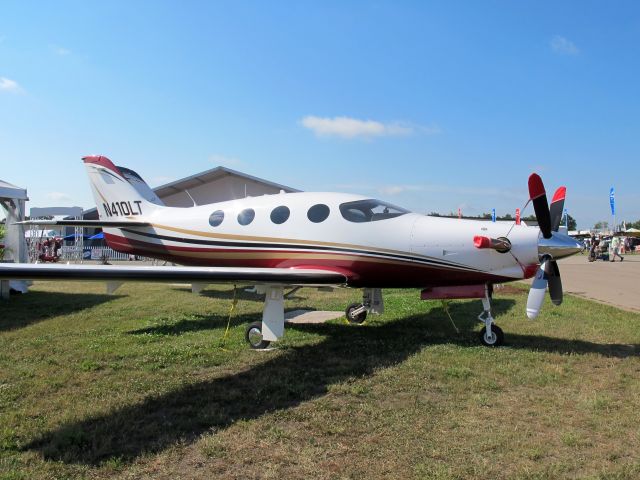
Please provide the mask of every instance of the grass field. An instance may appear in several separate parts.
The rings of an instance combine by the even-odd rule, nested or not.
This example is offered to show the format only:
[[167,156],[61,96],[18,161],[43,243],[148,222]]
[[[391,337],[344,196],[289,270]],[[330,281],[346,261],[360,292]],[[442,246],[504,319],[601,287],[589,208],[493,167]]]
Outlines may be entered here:
[[[103,285],[41,281],[28,294],[0,304],[0,479],[62,478],[524,478],[640,478],[640,316],[569,296],[559,309],[547,302],[538,321],[528,322],[525,316],[526,291],[516,286],[495,292],[494,312],[506,335],[507,347],[494,349],[479,346],[475,318],[481,309],[479,301],[452,302],[449,309],[460,332],[456,332],[439,302],[421,302],[417,291],[385,291],[386,315],[370,316],[365,326],[348,326],[343,319],[323,325],[287,327],[285,338],[273,352],[252,352],[243,341],[245,323],[260,318],[261,298],[243,292],[226,342],[222,341],[233,294],[231,287],[210,287],[200,296],[172,286],[127,284],[113,296],[103,295]],[[343,309],[349,301],[358,301],[359,291],[342,290],[327,295],[305,288],[285,304],[287,308]]]

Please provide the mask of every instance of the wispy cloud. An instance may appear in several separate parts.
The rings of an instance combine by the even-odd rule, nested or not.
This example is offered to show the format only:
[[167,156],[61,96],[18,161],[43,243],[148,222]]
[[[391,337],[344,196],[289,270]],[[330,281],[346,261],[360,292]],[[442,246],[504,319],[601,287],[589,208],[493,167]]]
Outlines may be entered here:
[[11,93],[20,93],[24,91],[19,84],[15,81],[5,77],[0,77],[0,91]]
[[245,165],[245,162],[239,159],[218,154],[213,154],[209,156],[209,161],[217,165],[221,166],[232,167],[236,168]]
[[52,44],[50,45],[49,46],[50,50],[55,54],[61,56],[67,56],[71,54],[71,50],[68,49],[64,47],[57,45]]
[[559,35],[555,35],[550,42],[550,46],[553,51],[558,54],[565,55],[576,55],[580,53],[580,51],[576,45],[571,41],[564,37]]
[[61,192],[50,192],[46,194],[47,198],[48,198],[55,201],[72,201],[72,197],[68,194]]
[[359,137],[364,138],[387,136],[405,136],[417,133],[433,135],[441,132],[440,128],[436,125],[426,126],[415,125],[404,122],[398,122],[384,123],[372,120],[362,120],[350,117],[341,116],[333,117],[306,116],[299,122],[306,128],[312,131],[318,136],[324,137],[333,136],[350,139]]

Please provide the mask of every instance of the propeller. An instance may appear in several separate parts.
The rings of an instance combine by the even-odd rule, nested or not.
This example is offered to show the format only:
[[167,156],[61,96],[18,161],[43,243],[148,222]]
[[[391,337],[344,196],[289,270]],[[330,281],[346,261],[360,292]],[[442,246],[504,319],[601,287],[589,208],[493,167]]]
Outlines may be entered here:
[[[530,198],[533,204],[535,213],[543,238],[547,240],[554,239],[549,242],[545,242],[545,251],[549,252],[558,251],[563,257],[566,252],[560,249],[574,249],[563,236],[554,237],[554,233],[558,232],[562,217],[566,192],[566,187],[562,186],[556,190],[552,199],[551,206],[549,207],[543,182],[539,175],[534,173],[529,178],[528,183]],[[563,291],[559,268],[552,253],[544,253],[541,258],[541,263],[536,273],[527,301],[527,317],[533,319],[537,317],[543,302],[547,286],[553,304],[560,305],[563,299]]]

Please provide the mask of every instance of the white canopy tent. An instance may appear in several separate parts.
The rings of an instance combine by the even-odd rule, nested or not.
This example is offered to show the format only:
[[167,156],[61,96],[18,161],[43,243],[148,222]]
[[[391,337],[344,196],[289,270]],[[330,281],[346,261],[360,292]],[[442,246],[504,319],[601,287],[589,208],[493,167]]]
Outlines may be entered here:
[[[5,237],[3,241],[4,245],[4,254],[3,261],[8,261],[24,263],[28,261],[27,248],[24,231],[24,226],[14,224],[25,219],[25,203],[28,199],[26,190],[15,186],[7,182],[0,180],[0,206],[6,211]],[[5,296],[9,294],[3,291],[8,288],[6,287],[26,293],[28,285],[26,281],[15,281],[11,280],[8,286],[4,284],[1,293]]]

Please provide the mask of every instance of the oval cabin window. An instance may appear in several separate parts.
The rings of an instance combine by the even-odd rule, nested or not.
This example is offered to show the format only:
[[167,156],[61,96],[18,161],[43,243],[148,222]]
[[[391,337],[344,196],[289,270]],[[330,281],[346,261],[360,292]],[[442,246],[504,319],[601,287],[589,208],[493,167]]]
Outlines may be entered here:
[[271,213],[270,218],[273,223],[277,224],[281,224],[287,221],[290,215],[290,209],[285,206],[279,206],[274,209]]
[[239,224],[244,226],[249,224],[254,220],[255,216],[255,212],[253,209],[249,208],[242,211],[238,216],[238,222]]
[[224,218],[224,212],[221,210],[217,210],[211,214],[209,218],[209,222],[212,227],[216,227],[220,225],[223,222]]
[[324,204],[316,204],[309,209],[307,215],[308,219],[312,222],[317,223],[323,222],[329,216],[330,210],[328,206]]

